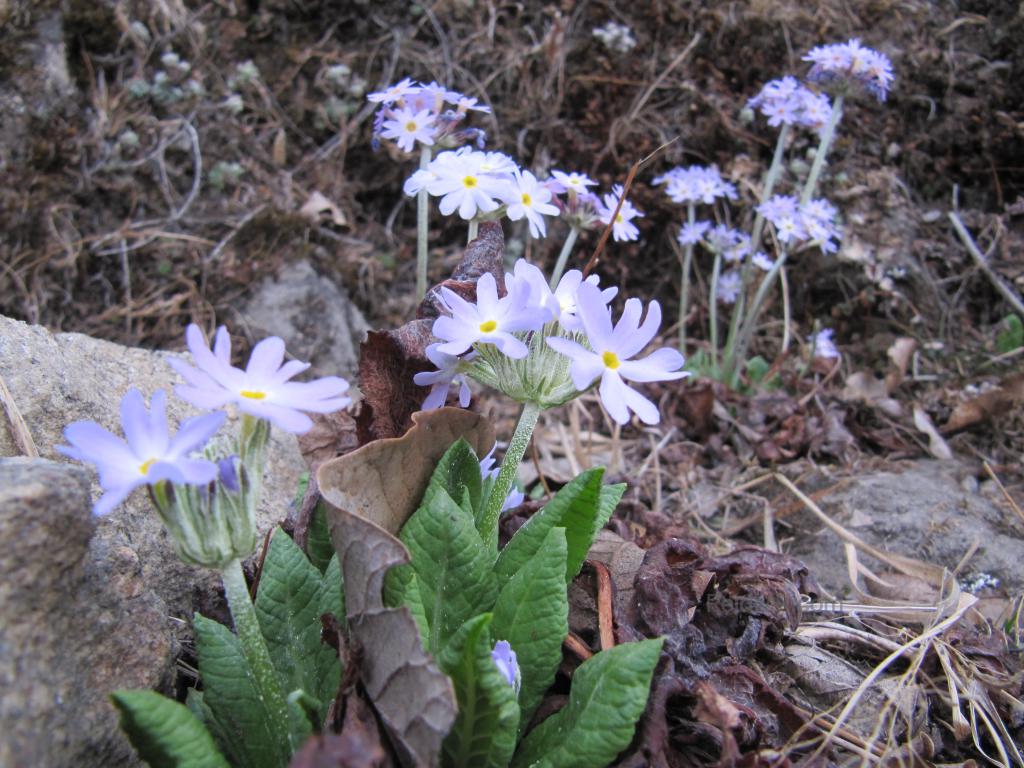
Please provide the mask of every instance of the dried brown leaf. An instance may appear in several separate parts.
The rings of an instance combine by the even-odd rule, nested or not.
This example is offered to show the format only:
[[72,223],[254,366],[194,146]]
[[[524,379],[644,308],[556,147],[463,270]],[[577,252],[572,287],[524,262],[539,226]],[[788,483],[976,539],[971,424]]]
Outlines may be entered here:
[[445,312],[440,299],[440,290],[443,286],[453,291],[468,301],[476,302],[476,281],[485,273],[491,273],[496,279],[499,295],[504,294],[504,237],[501,225],[496,222],[485,222],[480,224],[477,238],[470,242],[463,254],[461,261],[454,271],[451,278],[431,288],[427,293],[417,312],[417,317],[432,319]]
[[343,572],[350,635],[361,651],[361,679],[405,766],[428,766],[436,764],[442,743],[457,714],[452,684],[423,650],[417,626],[407,608],[384,608],[382,597],[383,580],[389,568],[409,561],[408,551],[395,536],[419,503],[437,461],[454,441],[463,436],[481,455],[492,447],[495,434],[487,421],[477,413],[447,408],[413,415],[414,426],[403,437],[374,441],[355,451],[322,464],[315,475],[322,494],[329,505],[328,516],[331,537],[340,558]]
[[1016,374],[1005,379],[999,388],[984,393],[978,397],[957,406],[941,430],[945,435],[985,423],[998,417],[1024,402],[1024,374]]
[[376,440],[346,455],[324,463],[316,473],[322,495],[331,505],[372,522],[391,535],[395,535],[415,509],[421,498],[437,461],[457,439],[463,436],[481,457],[494,445],[495,436],[490,422],[478,413],[455,408],[443,408],[432,411],[415,413],[412,417],[413,427],[401,437]]
[[382,745],[376,720],[371,710],[357,693],[346,697],[345,719],[340,733],[325,733],[312,736],[295,755],[289,764],[289,768],[390,768],[392,763]]
[[400,437],[411,425],[412,414],[419,411],[429,389],[414,384],[413,378],[416,373],[435,369],[425,355],[426,347],[435,340],[431,332],[432,321],[423,319],[410,322],[397,329],[385,331],[370,331],[361,345],[358,378],[363,400],[357,419],[357,432],[360,445],[375,440]]

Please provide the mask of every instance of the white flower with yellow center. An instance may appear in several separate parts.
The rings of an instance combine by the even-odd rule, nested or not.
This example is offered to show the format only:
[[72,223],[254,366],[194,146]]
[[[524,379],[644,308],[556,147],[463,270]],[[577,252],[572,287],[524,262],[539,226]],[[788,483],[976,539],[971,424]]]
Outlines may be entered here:
[[507,215],[510,220],[517,221],[525,217],[529,224],[529,230],[532,237],[536,238],[546,236],[546,225],[543,215],[557,216],[559,212],[558,208],[550,203],[552,192],[539,182],[531,172],[525,170],[515,174],[506,191]]
[[616,423],[625,424],[629,419],[629,412],[634,411],[645,424],[656,424],[661,419],[656,405],[627,385],[625,381],[648,382],[680,379],[689,375],[679,370],[685,362],[680,352],[670,348],[661,348],[641,360],[632,360],[655,336],[661,321],[660,305],[655,301],[650,302],[645,320],[640,322],[643,311],[642,303],[636,299],[628,299],[619,322],[613,327],[609,310],[599,288],[585,281],[577,289],[577,307],[590,349],[573,340],[560,337],[547,337],[547,344],[571,360],[569,372],[575,387],[582,393],[600,378],[599,395],[602,403]]
[[218,329],[212,352],[198,326],[191,323],[186,332],[186,339],[196,367],[191,366],[178,358],[169,358],[168,362],[185,380],[187,384],[175,387],[175,393],[195,406],[206,409],[218,409],[232,402],[243,412],[268,421],[286,432],[304,433],[312,427],[313,421],[302,412],[329,413],[346,408],[352,401],[343,395],[349,388],[348,382],[338,377],[326,377],[309,382],[291,382],[291,378],[309,368],[310,364],[293,360],[284,363],[285,344],[279,337],[269,337],[256,344],[244,371],[230,365],[231,343],[227,330],[222,326]]
[[423,110],[416,112],[409,108],[402,108],[391,112],[390,118],[384,121],[381,134],[383,138],[395,140],[399,148],[407,152],[413,151],[416,141],[428,146],[433,145],[436,132],[434,128],[435,115],[428,110]]
[[456,211],[463,220],[471,220],[481,213],[491,213],[500,207],[498,200],[506,193],[509,183],[505,178],[494,175],[487,169],[488,158],[484,153],[464,150],[442,152],[428,166],[427,170],[434,174],[435,178],[427,183],[426,188],[430,195],[440,197],[439,209],[443,215],[450,215]]

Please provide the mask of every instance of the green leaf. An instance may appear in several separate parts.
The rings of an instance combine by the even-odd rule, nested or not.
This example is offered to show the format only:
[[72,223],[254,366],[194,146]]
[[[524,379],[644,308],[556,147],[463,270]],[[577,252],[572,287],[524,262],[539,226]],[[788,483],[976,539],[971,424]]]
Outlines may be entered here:
[[406,564],[392,568],[386,573],[383,592],[385,605],[392,607],[406,606],[416,622],[424,648],[429,648],[430,638],[430,628],[423,601],[418,578],[415,571],[411,565]]
[[452,499],[444,489],[434,488],[417,511],[412,515],[401,532],[401,539],[410,552],[412,569],[415,573],[430,634],[427,650],[436,653],[467,619],[489,610],[493,606],[497,590],[492,557],[476,529],[473,517]]
[[543,695],[552,683],[562,658],[561,646],[568,633],[568,604],[565,580],[565,567],[567,548],[565,528],[551,528],[536,554],[502,587],[493,611],[492,634],[495,640],[507,640],[516,654],[522,677],[522,685],[519,697],[522,724],[526,724]]
[[287,739],[278,739],[271,715],[258,694],[248,663],[243,654],[237,637],[228,628],[197,613],[193,622],[200,675],[204,686],[202,702],[211,715],[210,730],[217,738],[222,751],[227,754],[232,764],[255,768],[280,768],[288,764],[292,750]]
[[330,536],[327,519],[327,507],[324,501],[320,500],[315,507],[311,518],[307,541],[306,550],[310,561],[321,573],[325,572],[331,559],[336,554]]
[[996,340],[996,351],[1000,354],[1006,354],[1024,346],[1024,324],[1019,316],[1012,314],[1003,319],[1004,328],[998,333]]
[[611,763],[632,740],[636,723],[646,706],[651,678],[660,655],[663,637],[634,643],[623,644],[595,655],[583,663],[575,672],[568,705],[535,728],[522,743],[512,764],[513,768],[601,768]]
[[439,663],[443,671],[452,678],[458,704],[458,718],[443,743],[443,765],[447,768],[506,768],[515,748],[520,712],[514,691],[494,662],[491,653],[493,646],[488,628],[492,618],[491,614],[482,614],[465,623],[454,635],[440,656]]
[[[321,642],[321,609],[325,584],[321,574],[289,536],[279,529],[272,538],[264,566],[255,603],[256,614],[283,691],[287,694],[297,690],[305,691],[321,702],[329,702],[336,692],[340,677],[340,663],[333,648]],[[309,732],[307,721],[298,711],[292,721],[296,736],[304,738]]]
[[218,750],[210,734],[196,716],[184,705],[149,690],[120,690],[110,696],[121,715],[119,723],[141,758],[153,768],[228,768],[228,763]]
[[337,553],[329,561],[323,576],[321,596],[319,608],[319,614],[332,613],[342,627],[346,626],[346,614],[343,575]]
[[606,524],[626,488],[624,484],[602,487],[604,468],[595,468],[582,473],[557,492],[548,504],[519,529],[499,556],[494,568],[499,581],[510,578],[536,553],[550,530],[556,527],[564,527],[568,549],[565,572],[566,583],[572,580],[580,570],[596,534]]
[[427,505],[437,491],[443,491],[470,513],[481,508],[482,484],[479,461],[471,446],[464,438],[460,438],[446,451],[433,472],[421,505]]

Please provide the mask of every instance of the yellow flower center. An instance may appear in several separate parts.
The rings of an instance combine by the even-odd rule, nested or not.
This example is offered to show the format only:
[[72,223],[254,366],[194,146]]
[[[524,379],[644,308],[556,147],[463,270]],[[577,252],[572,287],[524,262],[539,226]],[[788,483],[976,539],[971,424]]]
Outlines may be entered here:
[[242,390],[239,394],[243,397],[254,400],[262,400],[266,398],[266,393],[261,391]]
[[418,128],[417,123],[413,121],[410,121],[405,124],[405,130],[410,133],[414,133]]
[[527,193],[522,194],[522,201],[525,206],[530,206],[532,202],[532,197]]
[[616,223],[620,223],[620,224],[624,223],[624,219],[621,213],[616,215],[615,220]]
[[620,365],[619,359],[616,353],[609,351],[603,352],[602,358],[604,365],[611,370],[617,369]]
[[143,475],[147,475],[151,467],[158,460],[155,458],[150,458],[139,466],[139,472]]
[[475,177],[471,176],[466,176],[463,180],[464,186],[467,188],[472,188],[477,186],[477,181]]
[[490,333],[496,330],[497,324],[495,320],[488,320],[480,324],[479,329],[482,333]]

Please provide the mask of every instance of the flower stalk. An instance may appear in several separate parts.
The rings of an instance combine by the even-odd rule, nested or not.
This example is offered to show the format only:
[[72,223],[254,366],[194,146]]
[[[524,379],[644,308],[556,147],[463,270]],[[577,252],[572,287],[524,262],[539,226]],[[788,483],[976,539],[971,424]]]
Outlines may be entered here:
[[537,402],[525,402],[516,427],[505,454],[498,476],[486,501],[480,525],[481,534],[490,548],[496,550],[498,541],[498,523],[502,506],[515,479],[518,468],[528,446],[542,409]]
[[[417,194],[417,260],[416,283],[416,302],[422,301],[425,296],[427,285],[428,246],[429,204],[429,196],[426,188],[421,188]],[[430,146],[423,145],[421,149],[419,168],[424,171],[432,160],[432,150]]]
[[556,264],[549,285],[553,291],[557,286],[567,264],[568,259],[579,235],[579,228],[572,226],[557,258]]
[[272,716],[270,720],[271,726],[276,730],[275,741],[282,743],[289,743],[293,752],[297,749],[298,745],[294,743],[290,734],[288,705],[281,688],[251,600],[240,560],[234,559],[221,570],[225,593],[242,651],[247,661],[257,692],[266,705]]
[[829,120],[822,133],[812,166],[800,196],[801,205],[806,204],[813,196],[830,147],[834,137],[836,128],[840,119],[844,100],[843,95],[840,91],[835,97]]
[[[693,256],[694,244],[688,242],[685,246],[682,268],[680,290],[678,344],[680,353],[685,355],[685,349],[687,338],[686,321],[688,313],[690,278]],[[696,219],[696,206],[694,201],[687,201],[687,224],[693,226]]]

